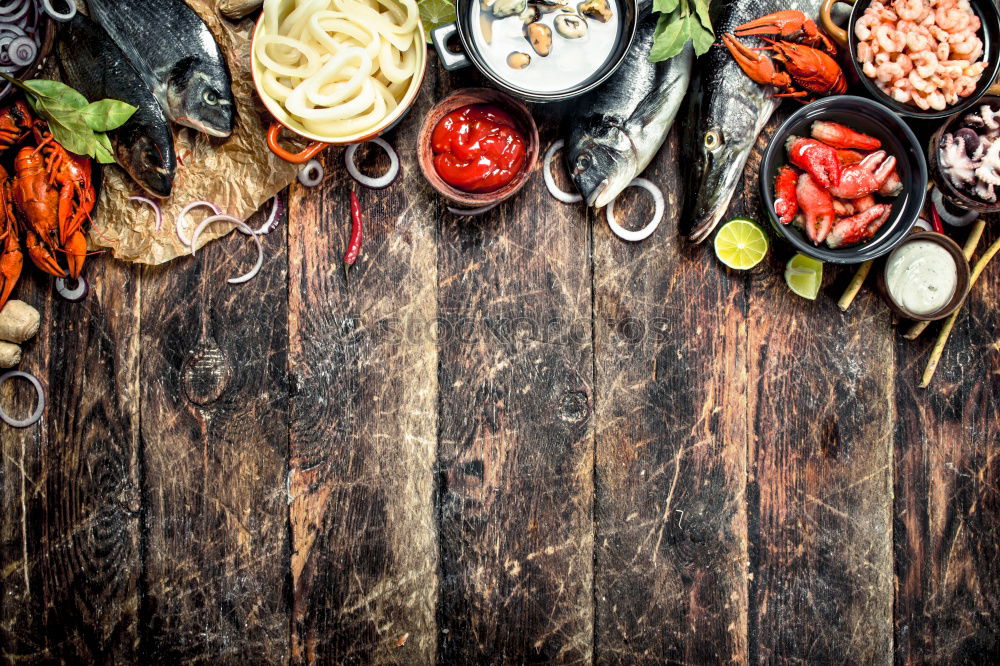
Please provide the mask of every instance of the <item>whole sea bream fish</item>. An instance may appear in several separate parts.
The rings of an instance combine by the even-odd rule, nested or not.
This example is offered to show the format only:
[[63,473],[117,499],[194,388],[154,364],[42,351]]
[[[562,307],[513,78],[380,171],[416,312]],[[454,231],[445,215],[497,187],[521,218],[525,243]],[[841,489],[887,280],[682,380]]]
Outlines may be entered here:
[[691,45],[686,45],[680,54],[666,62],[652,63],[647,59],[658,17],[649,11],[649,3],[644,3],[633,43],[618,71],[605,83],[578,102],[567,141],[566,152],[567,165],[575,185],[589,206],[603,207],[618,196],[634,178],[645,169],[661,147],[672,126],[688,87],[694,57]]
[[[726,212],[756,139],[782,100],[773,96],[774,87],[758,85],[746,75],[724,47],[715,45],[695,63],[697,75],[690,96],[690,114],[685,128],[684,161],[690,175],[690,186],[687,190],[694,193],[694,199],[683,218],[689,225],[688,237],[691,241],[700,242],[708,238]],[[716,36],[734,32],[735,27],[776,11],[790,9],[802,11],[815,18],[821,4],[820,0],[731,0],[713,22]]]
[[210,30],[201,18],[183,0],[87,0],[91,15],[112,37],[125,53],[163,108],[169,119],[215,137],[227,137],[232,133],[235,112],[228,66]]
[[176,165],[173,138],[164,112],[126,56],[105,31],[81,13],[77,13],[73,20],[61,25],[58,43],[58,57],[66,82],[91,101],[109,98],[123,101],[137,107],[137,111],[120,127],[110,133],[116,161],[144,190],[157,197],[170,196]]

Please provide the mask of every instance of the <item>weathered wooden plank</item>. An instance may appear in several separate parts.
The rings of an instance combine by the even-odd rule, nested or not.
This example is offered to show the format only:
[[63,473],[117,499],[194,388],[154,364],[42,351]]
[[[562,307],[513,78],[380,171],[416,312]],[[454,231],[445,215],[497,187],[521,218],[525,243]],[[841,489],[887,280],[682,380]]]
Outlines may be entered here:
[[[1000,650],[1000,569],[995,552],[1000,534],[1000,459],[995,448],[1000,436],[997,394],[999,388],[996,332],[1000,326],[996,305],[1000,300],[1000,271],[993,265],[977,284],[952,335],[932,384],[926,390],[917,387],[938,327],[933,325],[917,343],[900,339],[896,346],[901,370],[897,387],[895,542],[897,587],[896,606],[896,662],[902,664],[947,663],[989,663]],[[998,234],[988,229],[983,247]]]
[[[650,239],[639,244],[623,242],[612,234],[600,212],[594,223],[594,286],[596,487],[595,492],[595,662],[620,664],[689,663],[745,663],[747,656],[747,545],[745,499],[747,429],[746,288],[739,276],[722,271],[709,248],[689,248],[675,230],[683,199],[673,136],[646,174],[663,189],[668,201],[668,217]],[[627,205],[639,199],[636,190],[626,190],[618,204],[619,219],[648,220],[652,205]]]
[[[31,662],[51,658],[42,620],[44,604],[41,571],[38,561],[43,531],[41,520],[45,463],[44,452],[49,446],[48,417],[54,414],[50,409],[35,427],[18,431],[0,423],[0,556],[0,658],[5,662]],[[36,374],[48,392],[49,385],[50,349],[49,326],[52,316],[51,286],[47,279],[35,275],[26,266],[23,277],[13,295],[40,310],[43,324],[35,338],[23,345],[23,356],[19,369]],[[12,415],[28,415],[35,404],[35,392],[20,382],[7,384],[0,393],[0,399]]]
[[[788,247],[775,244],[763,270],[756,271],[751,282],[748,327],[750,465],[747,493],[751,567],[749,653],[751,662],[889,663],[892,653],[892,487],[893,393],[896,372],[890,314],[873,290],[865,290],[847,314],[835,306],[849,272],[828,266],[822,293],[814,303],[793,295],[783,281],[784,264],[792,254]],[[757,173],[760,151],[769,136],[765,131],[746,172]]]
[[244,271],[256,255],[251,242],[238,233],[216,242],[192,257],[146,270],[143,277],[141,391],[143,466],[143,503],[146,595],[141,608],[143,662],[176,663],[206,659],[216,663],[281,663],[287,659],[289,641],[287,503],[288,392],[286,379],[287,335],[285,225],[263,239],[266,257],[259,275],[244,285],[230,285],[225,280]]
[[[420,173],[410,142],[432,99],[426,91],[399,128],[388,137],[400,153],[402,177],[389,188],[377,192],[356,186],[343,168],[343,151],[329,149],[324,156],[327,180],[313,191],[295,187],[291,207],[289,305],[290,337],[289,367],[294,389],[291,418],[290,520],[293,549],[293,660],[324,663],[413,664],[433,663],[436,649],[435,608],[437,560],[433,504],[433,469],[436,447],[437,357],[431,329],[436,315],[436,203]],[[365,228],[360,259],[345,280],[341,261],[350,231],[349,192],[355,188],[364,214]],[[380,174],[389,164],[381,151],[361,149],[358,156],[362,166]]]
[[[588,662],[592,653],[593,452],[590,426],[592,369],[589,223],[579,208],[553,204],[538,174],[517,197],[481,217],[465,219],[443,214],[440,227],[439,266],[439,309],[448,329],[439,342],[440,363],[439,520],[441,538],[440,655],[442,663]],[[557,137],[556,121],[551,114],[543,125],[543,145]]]

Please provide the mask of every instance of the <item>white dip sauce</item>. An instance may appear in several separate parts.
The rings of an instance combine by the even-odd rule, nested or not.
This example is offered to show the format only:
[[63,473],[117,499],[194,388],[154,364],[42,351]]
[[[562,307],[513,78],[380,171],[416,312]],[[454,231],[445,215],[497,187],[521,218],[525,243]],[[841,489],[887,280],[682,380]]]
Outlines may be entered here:
[[[613,16],[606,24],[586,17],[587,33],[583,37],[568,39],[559,34],[553,23],[560,12],[542,13],[538,22],[548,26],[552,32],[551,52],[545,57],[536,53],[524,35],[524,23],[518,15],[491,19],[492,38],[487,41],[480,18],[480,1],[469,2],[472,14],[473,38],[483,58],[497,76],[514,87],[533,93],[552,93],[572,88],[589,78],[607,62],[619,37],[619,4],[614,0],[607,0]],[[507,58],[513,51],[530,55],[530,64],[522,69],[516,69],[507,64]],[[565,7],[575,9],[579,1],[572,0]]]
[[905,243],[890,254],[885,270],[886,285],[893,300],[904,309],[918,315],[927,315],[938,311],[948,303],[954,294],[957,286],[957,269],[953,255],[939,244],[928,240],[918,240]]

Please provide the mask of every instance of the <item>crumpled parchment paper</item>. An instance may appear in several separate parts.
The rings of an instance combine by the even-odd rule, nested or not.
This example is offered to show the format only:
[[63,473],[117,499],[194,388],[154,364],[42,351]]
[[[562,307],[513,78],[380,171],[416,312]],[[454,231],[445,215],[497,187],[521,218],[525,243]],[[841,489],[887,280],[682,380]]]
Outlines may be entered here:
[[[190,253],[190,249],[180,242],[175,229],[176,217],[182,208],[193,201],[206,200],[216,203],[224,213],[245,220],[295,178],[297,168],[274,156],[266,146],[266,133],[270,117],[257,98],[250,71],[250,38],[254,25],[253,17],[234,23],[217,15],[213,0],[187,0],[188,4],[206,21],[227,58],[232,78],[233,95],[237,105],[237,119],[233,135],[227,139],[215,139],[181,126],[172,125],[178,162],[172,196],[159,202],[163,211],[163,223],[160,231],[155,231],[155,217],[149,205],[127,199],[132,194],[146,195],[117,165],[105,165],[103,190],[88,238],[92,249],[109,248],[115,258],[139,263],[159,264]],[[214,223],[199,236],[198,247],[233,231],[232,224]],[[212,212],[202,208],[190,212],[186,233],[190,235],[196,223]]]

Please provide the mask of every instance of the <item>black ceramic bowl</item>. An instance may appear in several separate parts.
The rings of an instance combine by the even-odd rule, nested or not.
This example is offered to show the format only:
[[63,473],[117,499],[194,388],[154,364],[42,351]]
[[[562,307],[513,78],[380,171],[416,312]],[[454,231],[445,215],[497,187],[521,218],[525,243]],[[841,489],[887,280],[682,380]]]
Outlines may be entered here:
[[[474,37],[472,3],[478,4],[480,0],[455,0],[456,21],[431,30],[431,38],[441,64],[445,69],[450,71],[473,65],[494,85],[510,95],[526,101],[538,103],[560,101],[576,97],[592,90],[608,79],[624,61],[634,38],[637,25],[636,0],[616,0],[620,15],[618,36],[612,51],[590,77],[580,83],[567,88],[543,93],[522,88],[504,78],[492,68],[480,52]],[[448,44],[457,31],[462,49],[459,53],[449,49]]]
[[[931,109],[923,110],[914,105],[897,101],[880,90],[874,81],[863,73],[857,58],[858,39],[855,34],[854,26],[873,0],[857,0],[853,5],[846,32],[850,63],[853,73],[852,79],[857,81],[872,98],[901,115],[924,119],[937,119],[961,112],[973,106],[988,90],[1000,70],[1000,12],[993,0],[969,0],[973,10],[981,19],[981,28],[978,34],[983,41],[984,57],[990,63],[984,71],[974,92],[956,104],[939,111]],[[824,5],[823,11],[828,15],[829,8],[836,0],[829,0]],[[830,27],[824,15],[824,26]],[[830,30],[831,34],[838,31]]]
[[[894,113],[880,104],[864,98],[848,96],[823,98],[798,110],[776,132],[765,152],[760,173],[761,199],[776,232],[803,253],[826,262],[846,264],[860,263],[886,254],[905,238],[920,216],[928,180],[926,163],[920,142],[909,127]],[[781,225],[774,213],[774,184],[778,169],[789,162],[784,143],[790,135],[809,136],[811,123],[818,120],[834,121],[879,139],[884,150],[897,158],[897,172],[904,186],[902,193],[893,199],[891,216],[872,240],[855,246],[832,249],[824,245],[816,247],[799,228],[789,225]]]

